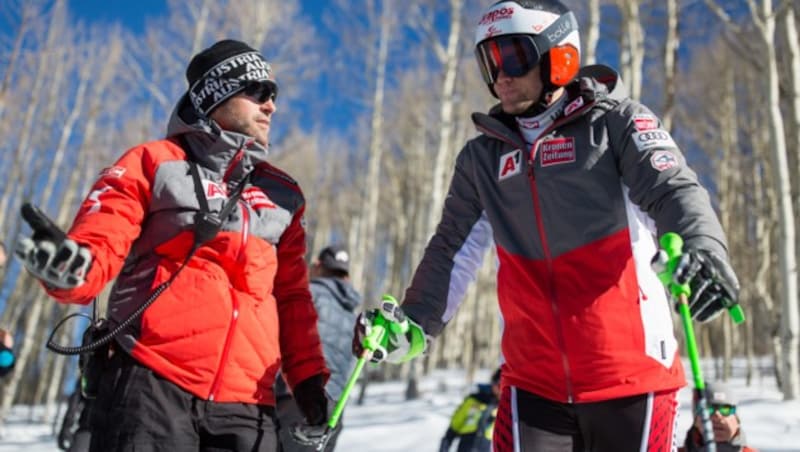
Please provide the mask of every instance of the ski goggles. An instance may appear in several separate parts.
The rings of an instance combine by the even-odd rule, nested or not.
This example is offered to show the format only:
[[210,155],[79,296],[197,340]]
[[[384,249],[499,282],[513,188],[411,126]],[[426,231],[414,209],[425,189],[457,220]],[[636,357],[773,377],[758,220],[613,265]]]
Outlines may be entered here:
[[541,59],[542,53],[531,35],[504,35],[486,40],[477,45],[475,52],[483,79],[488,85],[496,82],[500,70],[510,77],[518,77],[523,76],[538,65]]
[[711,404],[708,408],[709,415],[713,415],[716,412],[723,416],[728,416],[732,415],[736,413],[736,406],[727,404]]
[[243,82],[244,89],[242,91],[244,94],[257,100],[261,104],[270,99],[274,102],[277,96],[277,86],[275,83],[267,81],[249,81],[247,82]]

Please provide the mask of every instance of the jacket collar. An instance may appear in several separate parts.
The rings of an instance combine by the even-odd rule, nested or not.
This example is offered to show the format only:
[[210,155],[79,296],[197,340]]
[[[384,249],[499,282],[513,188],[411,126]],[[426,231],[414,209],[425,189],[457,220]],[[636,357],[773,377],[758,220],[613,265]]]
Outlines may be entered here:
[[[586,109],[576,108],[574,114],[569,107],[581,97],[583,104],[595,103],[604,106],[627,98],[627,91],[617,72],[607,66],[601,65],[591,65],[581,68],[575,81],[566,86],[566,97],[565,108],[555,120],[568,119],[561,124],[570,122],[587,113]],[[519,131],[514,116],[504,112],[499,103],[492,107],[487,114],[477,112],[472,114],[472,119],[476,126],[481,132],[512,144],[517,147],[522,148],[527,147]]]
[[243,134],[221,129],[215,121],[198,116],[185,93],[173,109],[167,128],[167,138],[174,138],[180,141],[190,159],[224,178],[228,181],[235,181],[239,180],[252,170],[255,165],[267,161],[268,149],[255,141],[252,137]]

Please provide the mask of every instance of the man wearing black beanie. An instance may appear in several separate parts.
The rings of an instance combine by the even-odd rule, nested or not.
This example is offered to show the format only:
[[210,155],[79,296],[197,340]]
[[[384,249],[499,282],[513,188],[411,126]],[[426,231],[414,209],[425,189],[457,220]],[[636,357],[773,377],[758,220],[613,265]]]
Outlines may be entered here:
[[173,110],[166,138],[132,147],[112,166],[102,171],[64,239],[38,235],[22,240],[16,251],[29,271],[41,280],[50,295],[63,302],[88,304],[110,280],[117,278],[108,299],[108,326],[116,333],[108,349],[96,351],[84,376],[99,375],[95,381],[85,381],[84,388],[95,388],[91,425],[93,452],[234,450],[264,452],[277,451],[273,385],[278,370],[290,386],[311,432],[321,431],[330,405],[324,389],[329,373],[323,358],[305,262],[304,196],[292,177],[267,162],[271,121],[276,109],[277,86],[270,66],[256,49],[236,40],[222,40],[194,56],[186,69],[188,88]]

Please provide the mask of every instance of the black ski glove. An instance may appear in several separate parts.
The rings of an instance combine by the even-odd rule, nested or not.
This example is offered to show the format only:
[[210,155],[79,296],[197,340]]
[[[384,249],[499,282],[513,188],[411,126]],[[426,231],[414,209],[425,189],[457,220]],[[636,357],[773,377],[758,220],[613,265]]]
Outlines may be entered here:
[[304,416],[306,421],[310,425],[322,425],[327,421],[328,407],[328,398],[324,388],[324,378],[322,374],[318,374],[304,380],[296,385],[293,392],[294,398],[297,405]]
[[689,284],[691,292],[688,302],[692,318],[700,322],[705,322],[714,318],[723,310],[735,305],[738,301],[739,287],[739,282],[733,270],[726,260],[713,252],[700,249],[690,249],[682,254],[673,276],[675,282],[679,284]]

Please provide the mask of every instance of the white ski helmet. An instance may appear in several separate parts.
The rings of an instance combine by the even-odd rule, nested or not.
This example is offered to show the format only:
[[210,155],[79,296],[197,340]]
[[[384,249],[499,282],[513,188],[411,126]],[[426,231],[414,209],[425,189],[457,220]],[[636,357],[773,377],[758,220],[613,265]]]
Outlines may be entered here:
[[577,21],[573,13],[558,0],[501,0],[488,8],[481,17],[476,29],[475,42],[475,54],[483,77],[493,95],[496,95],[493,87],[500,69],[506,74],[513,77],[519,77],[541,64],[542,80],[544,84],[544,94],[567,84],[575,78],[580,66],[580,40]]

